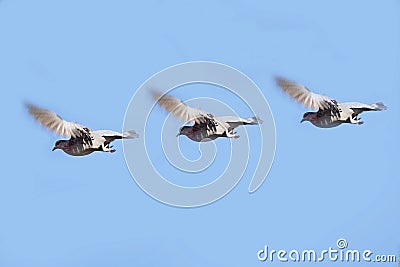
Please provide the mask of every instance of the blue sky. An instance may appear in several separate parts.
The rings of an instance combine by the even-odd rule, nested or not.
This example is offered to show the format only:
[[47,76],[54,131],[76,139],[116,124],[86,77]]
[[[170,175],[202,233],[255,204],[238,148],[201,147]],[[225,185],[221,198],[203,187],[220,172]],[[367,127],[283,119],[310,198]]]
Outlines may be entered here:
[[[260,266],[268,264],[259,262],[255,254],[266,245],[276,249],[325,249],[344,236],[352,249],[370,249],[379,254],[394,254],[400,251],[399,209],[400,197],[399,165],[400,103],[399,90],[400,2],[396,0],[380,1],[259,1],[250,3],[228,1],[176,2],[158,1],[53,1],[1,0],[0,5],[0,87],[2,91],[3,134],[2,171],[0,190],[0,266]],[[117,154],[97,153],[81,158],[75,158],[51,149],[58,137],[41,127],[26,113],[22,103],[28,101],[55,111],[68,120],[74,120],[94,129],[107,128],[120,131],[128,103],[137,88],[153,74],[171,65],[194,60],[209,60],[229,65],[243,72],[259,86],[268,101],[274,116],[277,135],[277,148],[274,162],[268,178],[256,193],[248,194],[247,190],[251,177],[245,176],[230,194],[211,205],[192,209],[175,208],[157,202],[142,191],[133,180],[126,166],[121,142],[115,144]],[[304,84],[314,91],[326,94],[340,101],[383,102],[389,107],[388,111],[362,114],[363,126],[347,125],[332,129],[318,129],[307,123],[298,123],[306,110],[278,90],[273,80],[273,75],[280,75]],[[176,91],[176,96],[187,99],[196,95]],[[154,109],[154,116],[163,119],[167,113]],[[188,152],[193,144],[182,138],[182,144]],[[251,116],[246,109],[238,109],[238,115]],[[225,146],[230,141],[218,140],[217,146]]]

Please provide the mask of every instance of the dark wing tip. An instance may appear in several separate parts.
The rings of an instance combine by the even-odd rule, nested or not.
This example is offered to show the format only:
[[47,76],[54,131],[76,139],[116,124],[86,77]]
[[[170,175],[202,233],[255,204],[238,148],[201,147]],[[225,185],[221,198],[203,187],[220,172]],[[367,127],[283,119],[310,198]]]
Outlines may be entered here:
[[153,99],[157,101],[163,96],[163,94],[156,90],[152,88],[150,89],[149,90],[149,91]]
[[28,112],[30,114],[37,119],[38,114],[45,113],[43,112],[48,112],[48,110],[43,109],[35,105],[28,102],[24,103],[24,105]]
[[[292,80],[287,79],[280,76],[275,76],[275,80],[278,86],[285,90],[286,89],[293,87],[302,87],[306,88],[302,85],[297,83]],[[307,87],[306,89],[308,90]]]
[[283,83],[289,82],[290,81],[280,76],[275,76],[274,78],[276,82],[279,86],[282,86]]
[[30,113],[32,113],[34,109],[38,109],[38,107],[28,102],[26,102],[25,101],[24,106],[28,111]]

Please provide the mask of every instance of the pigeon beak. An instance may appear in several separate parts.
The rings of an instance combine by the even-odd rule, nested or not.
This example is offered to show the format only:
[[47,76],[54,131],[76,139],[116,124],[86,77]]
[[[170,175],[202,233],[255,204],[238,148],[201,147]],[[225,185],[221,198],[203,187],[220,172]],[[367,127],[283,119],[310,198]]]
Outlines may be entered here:
[[52,151],[56,150],[57,148],[58,147],[53,147]]
[[176,137],[180,136],[181,135],[180,131],[179,133],[177,133]]
[[303,119],[299,122],[301,123],[307,120]]

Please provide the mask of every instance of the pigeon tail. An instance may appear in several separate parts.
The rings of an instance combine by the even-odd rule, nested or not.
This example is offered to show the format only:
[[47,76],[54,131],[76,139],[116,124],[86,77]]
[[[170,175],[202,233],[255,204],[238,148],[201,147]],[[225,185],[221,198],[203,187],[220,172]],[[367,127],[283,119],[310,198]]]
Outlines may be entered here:
[[382,102],[378,102],[370,105],[373,107],[374,110],[380,111],[388,109],[387,108]]
[[133,138],[137,138],[140,136],[133,130],[128,130],[130,131],[126,131],[122,133],[122,138],[133,139]]
[[254,125],[262,124],[263,123],[263,119],[262,121],[258,116],[253,116],[255,117],[247,118],[245,124]]

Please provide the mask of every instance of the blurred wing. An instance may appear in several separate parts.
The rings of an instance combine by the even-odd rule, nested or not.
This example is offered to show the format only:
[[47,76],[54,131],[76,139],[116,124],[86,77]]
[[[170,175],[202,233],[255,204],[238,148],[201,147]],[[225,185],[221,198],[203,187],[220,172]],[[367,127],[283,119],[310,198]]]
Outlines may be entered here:
[[189,122],[193,121],[196,123],[205,123],[206,121],[213,120],[213,115],[207,112],[197,108],[193,108],[185,104],[180,100],[174,97],[166,95],[162,95],[161,93],[153,91],[152,92],[154,100],[156,100],[159,105],[176,117],[185,122]]
[[81,136],[87,132],[88,132],[88,129],[76,123],[63,120],[60,116],[55,113],[45,109],[40,108],[36,106],[30,104],[26,104],[29,113],[38,121],[44,126],[51,130],[59,135],[66,137],[74,137]]
[[332,105],[337,106],[336,101],[326,96],[318,94],[312,92],[304,86],[282,78],[277,77],[276,79],[278,84],[284,92],[297,101],[305,106],[310,108],[323,110],[330,109]]

